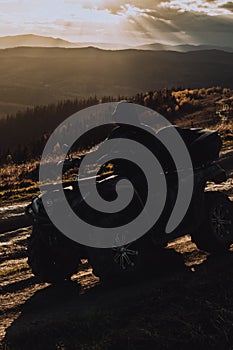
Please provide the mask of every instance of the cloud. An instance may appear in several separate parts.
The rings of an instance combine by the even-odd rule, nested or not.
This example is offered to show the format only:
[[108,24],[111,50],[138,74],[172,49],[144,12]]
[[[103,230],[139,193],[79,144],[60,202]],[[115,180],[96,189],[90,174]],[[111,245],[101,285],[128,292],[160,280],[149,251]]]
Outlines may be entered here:
[[214,15],[220,15],[227,14],[228,10],[232,9],[230,1],[227,6],[227,0],[224,6],[223,1],[225,0],[198,0],[194,1],[186,0],[116,0],[64,0],[70,3],[74,3],[79,4],[84,8],[89,9],[108,10],[112,14],[118,15],[122,15],[126,12],[129,7],[136,9],[140,12],[142,10],[157,11],[160,7],[176,9],[176,10],[189,11],[199,12]]
[[108,10],[111,14],[120,15],[121,15],[127,10],[129,6],[136,9],[140,10],[144,10],[145,8],[152,9],[156,9],[157,7],[163,0],[141,0],[143,1],[137,0],[66,0],[68,1],[77,2],[82,5],[83,8],[92,9],[104,10]]
[[146,37],[149,39],[154,38],[154,41],[174,43],[204,44],[226,46],[232,47],[233,17],[228,15],[209,16],[203,13],[199,13],[192,11],[177,11],[177,9],[159,7],[157,10],[152,10],[146,9],[140,12],[136,17],[132,16],[129,16],[130,21],[134,23],[134,27],[137,28],[138,32],[143,30],[151,34]]
[[200,0],[193,1],[187,0],[164,0],[164,1],[160,3],[160,7],[167,8],[175,9],[182,12],[183,11],[192,11],[196,13],[203,13],[207,15],[223,15],[228,13],[228,11],[220,6],[220,5],[224,4],[222,0],[204,0],[206,1]]
[[167,22],[168,26],[168,29],[171,28],[171,23],[175,29],[176,28],[182,31],[191,31],[200,32],[205,31],[214,33],[219,32],[232,31],[233,27],[233,18],[229,16],[209,16],[191,11],[178,12],[177,10],[173,9],[166,9],[166,11],[162,10],[155,12],[154,11],[148,12],[144,12],[144,16],[148,18],[152,18],[158,21],[158,20]]
[[119,0],[78,0],[86,8],[94,8],[98,10],[107,10],[111,13],[128,19],[128,23],[132,24],[132,30],[142,36],[142,32],[146,33],[145,37],[149,40],[159,40],[162,38],[167,41],[177,43],[183,41],[189,43],[217,45],[219,44],[232,46],[233,17],[230,15],[233,8],[233,3],[221,0],[197,0],[195,1],[185,0]]
[[228,2],[220,6],[220,8],[223,8],[228,10],[232,12],[233,12],[233,2]]
[[38,2],[27,0],[0,0],[0,27],[1,33],[25,31],[38,33],[47,31],[48,35],[56,33],[56,36],[62,36],[73,40],[104,40],[112,42],[126,41],[128,43],[160,42],[169,43],[188,43],[232,46],[233,18],[232,14],[233,8],[233,3],[228,0],[198,0],[194,1],[188,0],[53,0],[49,2],[45,0]]

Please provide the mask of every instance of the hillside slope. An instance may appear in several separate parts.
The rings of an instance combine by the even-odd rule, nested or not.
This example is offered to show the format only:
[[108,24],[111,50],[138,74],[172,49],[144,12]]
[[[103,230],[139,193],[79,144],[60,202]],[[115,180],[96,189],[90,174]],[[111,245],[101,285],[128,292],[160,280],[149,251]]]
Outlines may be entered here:
[[213,50],[183,53],[160,51],[156,52],[150,51],[127,50],[117,51],[107,51],[93,48],[77,49],[49,48],[13,48],[15,49],[0,50],[0,73],[1,77],[0,86],[1,91],[0,104],[0,116],[31,106],[49,103],[68,98],[89,96],[94,95],[100,96],[107,95],[132,95],[142,91],[146,91],[166,87],[180,86],[193,88],[198,87],[219,85],[233,88],[233,53]]

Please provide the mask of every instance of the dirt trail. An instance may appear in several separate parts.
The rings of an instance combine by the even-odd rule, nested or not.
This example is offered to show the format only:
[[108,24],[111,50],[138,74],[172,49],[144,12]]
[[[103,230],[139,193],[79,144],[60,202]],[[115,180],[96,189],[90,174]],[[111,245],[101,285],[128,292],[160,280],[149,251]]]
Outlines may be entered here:
[[27,218],[24,214],[24,210],[26,206],[28,203],[26,202],[22,202],[24,203],[10,204],[6,204],[1,207],[0,208],[0,234],[10,230],[13,230],[18,228],[22,228],[30,225],[30,223]]

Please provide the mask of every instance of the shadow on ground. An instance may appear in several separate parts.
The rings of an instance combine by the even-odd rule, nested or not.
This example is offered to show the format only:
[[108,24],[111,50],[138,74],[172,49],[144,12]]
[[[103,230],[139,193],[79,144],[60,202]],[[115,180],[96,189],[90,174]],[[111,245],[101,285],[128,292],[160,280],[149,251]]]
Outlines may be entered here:
[[188,347],[192,349],[229,349],[233,342],[233,276],[232,272],[233,262],[233,253],[229,252],[223,256],[213,257],[208,257],[204,263],[189,268],[184,265],[182,254],[176,252],[172,249],[165,249],[160,255],[154,266],[154,273],[129,281],[123,285],[118,284],[102,286],[98,284],[85,291],[76,281],[59,286],[49,286],[35,293],[22,307],[20,315],[7,330],[3,345],[6,349],[15,350],[60,349],[64,350],[77,349],[172,349],[176,348],[183,349]]

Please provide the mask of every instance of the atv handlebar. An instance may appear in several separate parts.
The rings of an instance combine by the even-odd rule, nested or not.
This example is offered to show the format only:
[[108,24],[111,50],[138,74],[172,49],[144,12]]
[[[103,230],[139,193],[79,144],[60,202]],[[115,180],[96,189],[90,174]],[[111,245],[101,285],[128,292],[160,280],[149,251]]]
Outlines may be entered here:
[[64,160],[57,163],[57,166],[62,167],[64,172],[65,172],[75,167],[79,167],[83,158],[84,158],[84,155],[82,155],[82,156],[74,158],[67,158]]

